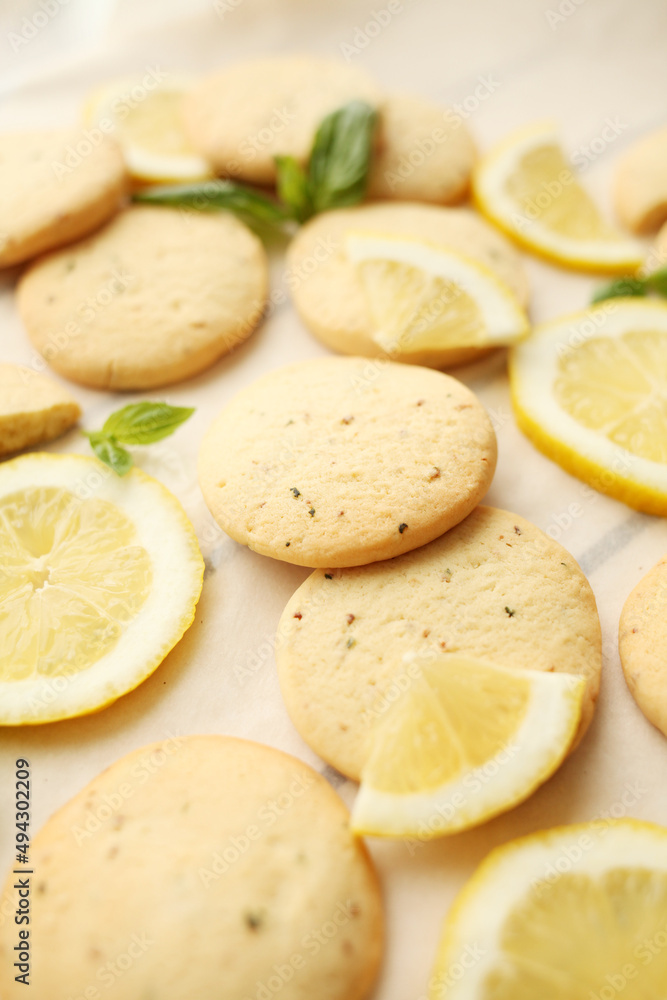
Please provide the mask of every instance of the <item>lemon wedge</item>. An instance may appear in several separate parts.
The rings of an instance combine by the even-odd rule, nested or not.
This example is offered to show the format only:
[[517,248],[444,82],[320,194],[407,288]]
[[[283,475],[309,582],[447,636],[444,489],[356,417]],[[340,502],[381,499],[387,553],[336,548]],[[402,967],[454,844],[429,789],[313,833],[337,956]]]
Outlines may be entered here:
[[512,400],[518,424],[538,448],[572,474],[599,490],[637,509],[654,514],[667,515],[667,304],[633,299],[613,299],[587,310],[538,327],[528,341],[512,349],[509,368]]
[[608,1000],[663,1000],[667,983],[667,828],[631,820],[598,820],[590,823],[541,832],[499,847],[490,854],[461,893],[447,919],[429,992],[430,1000]]
[[540,123],[514,133],[480,160],[473,173],[473,194],[478,207],[494,223],[523,246],[556,262],[581,270],[606,273],[628,273],[641,265],[644,251],[638,242],[625,236],[608,224],[586,190],[579,183],[562,150],[556,128],[550,123]]
[[453,653],[412,662],[414,682],[376,723],[370,756],[362,772],[360,789],[352,813],[352,827],[355,833],[428,839],[477,825],[523,801],[556,770],[572,745],[581,714],[584,681],[569,674],[509,669]]
[[366,294],[370,314],[375,327],[373,338],[379,347],[398,360],[405,354],[469,347],[482,348],[510,344],[524,337],[528,331],[527,316],[513,293],[491,270],[474,260],[442,247],[415,239],[397,238],[352,231],[346,238],[347,257],[356,267]]
[[181,105],[189,88],[188,81],[172,78],[159,82],[155,79],[149,80],[129,77],[114,81],[91,94],[84,106],[84,121],[89,126],[103,126],[121,145],[129,173],[136,180],[142,182],[164,182],[193,181],[212,177],[212,171],[208,162],[196,153],[189,143],[181,119]]
[[42,723],[83,714],[102,708],[142,682],[159,664],[191,624],[202,585],[203,562],[192,527],[178,501],[159,483],[135,468],[122,479],[95,458],[37,453],[5,462],[0,467],[0,725]]

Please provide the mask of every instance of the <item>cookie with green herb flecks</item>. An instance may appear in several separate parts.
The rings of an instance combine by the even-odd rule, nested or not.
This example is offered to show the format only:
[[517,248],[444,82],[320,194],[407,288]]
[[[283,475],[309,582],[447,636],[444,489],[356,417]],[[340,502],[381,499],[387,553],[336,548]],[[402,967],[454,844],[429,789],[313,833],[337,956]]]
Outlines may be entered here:
[[571,554],[529,522],[510,512],[481,506],[439,539],[413,552],[373,566],[339,570],[325,569],[315,571],[293,595],[281,618],[275,647],[282,693],[295,727],[312,749],[339,770],[358,781],[369,752],[373,725],[411,682],[411,659],[418,654],[457,652],[504,667],[569,672],[586,678],[579,737],[583,735],[592,717],[599,686],[601,666],[601,635],[595,600],[589,584]]
[[326,357],[297,363],[269,373],[242,390],[219,415],[200,446],[199,477],[206,502],[218,523],[231,537],[262,554],[302,566],[354,566],[387,559],[427,543],[458,523],[475,507],[490,486],[496,463],[496,439],[489,418],[474,394],[457,380],[431,369],[353,358]]
[[[280,994],[281,1000],[364,1000],[375,979],[383,947],[383,914],[377,878],[362,842],[350,834],[348,809],[322,776],[299,760],[265,745],[216,735],[173,737],[133,751],[102,772],[48,820],[31,842],[30,987],[39,1000],[103,996],[109,1000],[236,1000]],[[11,919],[0,924],[0,989],[4,1000],[23,998],[26,986],[15,981],[19,927]],[[15,873],[10,873],[1,898],[18,902]]]

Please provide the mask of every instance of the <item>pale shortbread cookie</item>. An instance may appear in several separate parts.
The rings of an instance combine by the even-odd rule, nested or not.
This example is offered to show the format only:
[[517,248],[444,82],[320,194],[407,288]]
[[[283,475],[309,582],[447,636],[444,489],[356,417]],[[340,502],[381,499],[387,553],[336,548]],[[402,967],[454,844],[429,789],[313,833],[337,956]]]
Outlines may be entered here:
[[[103,772],[49,819],[31,843],[30,991],[15,981],[19,927],[10,919],[0,923],[0,989],[4,1000],[22,998],[27,991],[40,1000],[93,997],[117,1000],[234,1000],[279,995],[282,1000],[363,1000],[375,979],[383,947],[383,917],[377,878],[363,844],[350,834],[348,810],[325,780],[303,762],[267,746],[221,736],[179,736],[134,751]],[[2,898],[18,899],[15,873],[9,875]]]
[[272,184],[276,177],[274,157],[278,155],[292,155],[303,165],[307,162],[317,128],[324,117],[352,100],[359,99],[376,106],[382,98],[381,91],[362,69],[338,61],[309,56],[281,56],[242,62],[203,79],[191,92],[184,104],[185,122],[192,144],[219,172],[261,184]]
[[475,147],[469,132],[462,119],[451,109],[444,108],[418,97],[395,95],[385,99],[380,109],[378,140],[369,178],[368,195],[372,198],[410,200],[443,204],[457,203],[466,196],[476,155]]
[[639,707],[649,721],[667,736],[667,557],[665,557],[644,577],[631,593],[626,601],[620,618],[619,635],[619,652],[627,684]]
[[637,233],[649,233],[656,230],[667,218],[667,128],[663,128],[648,135],[632,146],[620,159],[616,168],[614,194],[616,211],[621,222],[628,228]]
[[259,239],[229,213],[190,213],[171,208],[140,206],[128,208],[92,237],[37,261],[19,281],[18,308],[34,346],[59,373],[79,383],[103,389],[147,389],[184,380],[204,370],[248,337],[262,317],[268,286],[266,254]]
[[661,228],[656,236],[652,247],[644,263],[644,272],[648,274],[667,267],[667,222]]
[[80,238],[96,229],[118,210],[127,182],[126,169],[120,148],[114,140],[99,130],[68,129],[55,131],[0,134],[0,267],[16,264]]
[[[412,237],[445,246],[487,265],[512,289],[522,304],[526,304],[528,296],[527,280],[519,255],[504,238],[470,210],[411,203],[380,204],[376,203],[321,214],[301,228],[289,247],[286,281],[291,290],[295,306],[304,323],[325,345],[337,352],[372,357],[387,356],[372,338],[374,330],[365,291],[355,268],[347,258],[345,242],[347,233],[357,231],[396,237]],[[399,361],[441,368],[465,363],[487,354],[489,349],[467,348],[401,353]]]
[[280,682],[287,709],[299,733],[315,752],[346,775],[358,780],[368,754],[373,723],[410,683],[410,664],[403,658],[418,653],[456,651],[493,662],[503,667],[568,672],[584,677],[587,683],[578,738],[582,736],[591,720],[598,693],[601,668],[601,634],[594,596],[574,557],[530,523],[513,513],[481,506],[435,542],[397,559],[358,569],[316,571],[298,589],[286,607],[277,629],[276,652]]
[[26,367],[0,363],[0,455],[10,454],[38,443],[55,439],[76,423],[81,415],[80,405],[62,386],[48,378]]
[[474,395],[457,380],[433,370],[354,358],[327,357],[297,363],[267,374],[242,390],[224,409],[205,436],[200,452],[199,477],[204,497],[218,524],[233,538],[260,553],[303,566],[355,566],[386,559],[425,544],[462,520],[487,492],[496,466],[496,438],[487,414]]

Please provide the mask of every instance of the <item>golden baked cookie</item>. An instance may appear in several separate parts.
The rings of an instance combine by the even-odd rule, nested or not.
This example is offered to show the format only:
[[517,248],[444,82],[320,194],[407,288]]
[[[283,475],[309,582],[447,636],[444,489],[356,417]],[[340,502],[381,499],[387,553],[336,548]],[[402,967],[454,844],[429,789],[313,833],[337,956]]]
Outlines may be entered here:
[[16,264],[82,237],[96,229],[118,210],[127,182],[126,170],[120,147],[111,137],[97,127],[89,129],[67,129],[54,131],[6,133],[0,136],[0,268]]
[[268,286],[266,254],[259,239],[230,213],[188,213],[172,208],[135,206],[121,213],[99,232],[74,246],[55,252],[31,266],[18,285],[18,308],[33,344],[55,370],[74,381],[100,389],[147,389],[182,381],[206,369],[248,337],[262,317]]
[[496,438],[487,414],[475,396],[458,381],[434,370],[388,363],[369,363],[363,359],[326,357],[297,363],[268,373],[239,392],[213,423],[202,443],[199,460],[199,478],[204,497],[216,521],[229,536],[259,553],[302,566],[356,566],[392,557],[427,543],[462,520],[487,492],[496,466]]
[[337,61],[311,56],[279,56],[248,61],[233,65],[205,78],[191,92],[184,104],[185,121],[192,144],[221,173],[256,183],[272,184],[276,177],[274,156],[291,155],[304,165],[307,161],[316,130],[324,117],[350,101],[358,99],[376,106],[382,98],[381,91],[362,69]]
[[[42,1000],[88,997],[109,1000],[233,1000],[279,995],[282,1000],[360,1000],[367,996],[377,972],[383,945],[383,915],[377,878],[363,844],[350,833],[347,808],[323,778],[299,760],[266,746],[225,736],[177,736],[137,749],[108,767],[48,820],[30,847],[32,902],[30,921],[31,994]],[[19,928],[11,918],[0,925],[0,988],[4,1000],[20,999],[28,990],[15,980]],[[17,875],[10,872],[2,896],[18,900]]]
[[474,143],[464,122],[455,112],[418,97],[392,94],[380,106],[377,148],[373,157],[367,194],[371,198],[451,204],[460,201],[466,196],[476,155]]
[[667,219],[667,127],[649,134],[637,142],[620,158],[616,168],[614,190],[615,208],[620,221],[635,233],[649,233],[658,229]]
[[567,551],[523,518],[502,510],[481,506],[455,527],[429,545],[392,560],[363,568],[315,571],[294,594],[281,617],[276,642],[276,655],[282,693],[289,713],[300,734],[316,753],[343,773],[358,781],[369,752],[373,723],[410,683],[410,655],[444,651],[462,653],[503,667],[565,672],[584,677],[587,682],[578,737],[582,736],[591,720],[599,687],[601,667],[601,634],[594,595],[577,563]]
[[[289,247],[287,272],[285,278],[300,317],[311,332],[328,347],[337,352],[372,357],[386,356],[372,337],[374,328],[364,287],[357,271],[346,255],[346,238],[348,233],[359,232],[395,237],[410,237],[447,247],[487,266],[508,285],[522,304],[527,303],[528,289],[526,276],[519,255],[507,241],[472,211],[465,209],[399,202],[370,204],[322,213],[301,228]],[[488,349],[466,347],[424,352],[403,352],[395,359],[407,363],[444,367],[465,363],[488,353]]]
[[62,386],[48,378],[26,367],[4,363],[0,363],[0,456],[9,454],[38,443],[49,441],[58,437],[76,423],[81,415],[80,405]]
[[621,614],[619,629],[619,652],[627,684],[640,709],[649,721],[667,737],[667,557],[665,557],[644,577],[627,598]]

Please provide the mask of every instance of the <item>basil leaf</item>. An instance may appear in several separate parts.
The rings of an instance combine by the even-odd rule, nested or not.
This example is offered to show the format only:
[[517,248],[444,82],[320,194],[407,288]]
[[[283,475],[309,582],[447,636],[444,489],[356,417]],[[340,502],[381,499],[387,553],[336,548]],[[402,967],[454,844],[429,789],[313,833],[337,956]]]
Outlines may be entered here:
[[275,161],[277,173],[277,192],[279,197],[286,205],[295,219],[299,222],[305,222],[313,213],[313,209],[308,176],[293,156],[276,156]]
[[107,465],[120,476],[127,474],[133,465],[133,459],[131,455],[103,432],[84,432],[88,437],[93,450],[99,459]]
[[200,211],[228,210],[239,216],[250,225],[254,223],[270,228],[279,228],[290,218],[285,208],[263,194],[243,185],[220,179],[182,185],[159,186],[136,192],[131,199],[135,202],[189,208]]
[[193,414],[194,408],[174,407],[162,402],[147,401],[128,405],[110,415],[103,426],[102,433],[125,444],[136,445],[150,444],[170,435]]
[[667,298],[667,268],[662,268],[652,273],[645,278],[645,283],[648,288]]
[[641,279],[629,276],[617,279],[602,287],[596,291],[591,300],[593,304],[609,299],[620,297],[641,297],[646,295],[646,283]]
[[373,147],[373,136],[378,115],[371,106],[361,101],[353,101],[325,117],[317,131],[309,162],[309,181],[314,212],[356,204],[362,200],[365,194]]

